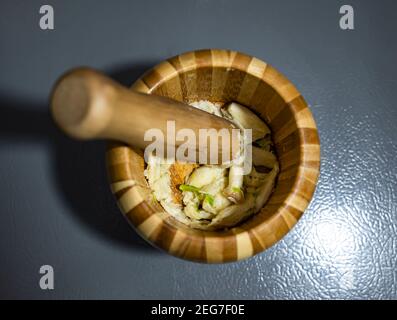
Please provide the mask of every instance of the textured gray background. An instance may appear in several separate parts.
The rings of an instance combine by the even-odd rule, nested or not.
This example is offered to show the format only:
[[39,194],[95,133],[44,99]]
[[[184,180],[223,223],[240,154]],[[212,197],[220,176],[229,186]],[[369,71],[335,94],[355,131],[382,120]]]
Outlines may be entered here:
[[[397,47],[395,33],[397,26],[396,1],[279,1],[192,0],[188,1],[21,1],[1,0],[0,13],[0,298],[7,298],[276,298],[397,298],[397,171],[396,167],[397,147],[396,65]],[[87,65],[104,70],[126,85],[132,83],[145,69],[166,58],[185,51],[211,47],[235,49],[259,57],[273,65],[295,83],[310,104],[318,125],[322,146],[322,167],[318,188],[309,209],[293,230],[279,243],[267,251],[247,261],[224,265],[204,265],[182,261],[155,250],[140,239],[122,218],[108,189],[104,165],[104,145],[100,143],[79,143],[66,138],[55,129],[48,114],[47,97],[54,80],[66,69],[79,65]],[[356,31],[340,31],[338,9],[345,2],[355,5]],[[39,8],[42,3],[53,4],[55,11],[55,31],[43,31],[38,28]],[[55,291],[39,290],[39,266],[49,264],[55,268]]]

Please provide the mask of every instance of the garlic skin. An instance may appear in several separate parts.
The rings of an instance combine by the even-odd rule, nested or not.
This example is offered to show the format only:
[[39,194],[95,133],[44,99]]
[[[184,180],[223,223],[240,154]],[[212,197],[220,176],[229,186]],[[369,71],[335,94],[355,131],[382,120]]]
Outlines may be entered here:
[[232,165],[229,170],[229,182],[228,186],[223,192],[223,193],[231,202],[236,203],[240,203],[244,200],[243,185],[244,178],[243,173],[243,169],[242,165]]
[[241,129],[252,129],[252,140],[255,141],[264,137],[268,134],[270,134],[270,130],[263,120],[262,120],[256,115],[246,107],[234,102],[232,102],[225,108],[232,118],[233,122]]
[[277,164],[276,163],[272,170],[267,176],[265,182],[259,187],[257,196],[255,200],[255,211],[259,211],[265,204],[268,200],[273,190],[275,183],[276,178],[279,172],[279,165]]
[[[273,146],[268,126],[260,118],[247,108],[234,102],[229,104],[225,107],[206,101],[200,101],[191,104],[195,107],[210,113],[227,118],[233,122],[238,127],[242,129],[252,129],[253,140],[252,149],[252,159],[253,165],[250,173],[244,175],[244,155],[224,165],[198,165],[190,170],[185,170],[184,164],[178,163],[179,172],[189,172],[180,177],[178,184],[172,174],[172,167],[161,159],[151,156],[148,160],[147,167],[144,173],[153,192],[154,198],[158,200],[166,211],[179,221],[193,228],[212,231],[234,227],[262,209],[269,199],[274,189],[279,171],[279,166],[276,155],[272,152]],[[179,186],[179,198],[175,196],[175,185]],[[180,199],[179,203],[175,202],[176,198]]]

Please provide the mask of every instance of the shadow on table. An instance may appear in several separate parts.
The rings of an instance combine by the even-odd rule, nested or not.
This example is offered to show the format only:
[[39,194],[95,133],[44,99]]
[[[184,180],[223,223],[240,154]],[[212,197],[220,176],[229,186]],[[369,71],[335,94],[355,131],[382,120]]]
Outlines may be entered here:
[[[0,140],[7,142],[26,145],[36,143],[48,145],[52,158],[52,172],[58,192],[72,213],[86,226],[104,238],[122,245],[154,252],[154,249],[136,234],[123,217],[110,190],[106,174],[105,161],[105,149],[106,143],[102,141],[83,142],[74,140],[64,135],[53,123],[49,110],[49,106],[40,105],[30,101],[25,101],[5,95],[0,93]],[[154,64],[145,63],[132,66],[122,66],[116,70],[108,72],[110,76],[124,85],[128,86]]]

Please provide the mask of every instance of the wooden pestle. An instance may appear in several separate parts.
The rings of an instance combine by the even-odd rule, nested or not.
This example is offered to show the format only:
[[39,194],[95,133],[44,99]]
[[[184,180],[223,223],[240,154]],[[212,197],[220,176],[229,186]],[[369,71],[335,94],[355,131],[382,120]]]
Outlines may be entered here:
[[[56,83],[51,96],[51,108],[53,117],[60,128],[70,136],[80,139],[106,139],[122,141],[134,147],[143,149],[153,142],[144,140],[144,135],[147,130],[157,128],[163,132],[165,146],[169,145],[180,146],[185,141],[167,141],[167,121],[175,120],[175,132],[185,128],[192,129],[197,138],[194,147],[197,155],[207,147],[207,141],[199,141],[199,129],[227,129],[232,138],[232,130],[236,128],[231,122],[223,118],[213,115],[183,103],[168,98],[140,93],[126,88],[104,75],[92,69],[86,68],[79,68],[70,71],[63,75]],[[231,139],[231,143],[227,145],[228,150],[224,150],[233,160],[238,150],[238,139]],[[221,163],[222,144],[219,138],[218,160],[217,164]]]

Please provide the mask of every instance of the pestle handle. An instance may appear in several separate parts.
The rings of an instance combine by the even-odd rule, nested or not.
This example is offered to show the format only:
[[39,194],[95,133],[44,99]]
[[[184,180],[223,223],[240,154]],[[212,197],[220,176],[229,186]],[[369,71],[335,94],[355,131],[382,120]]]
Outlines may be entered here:
[[[196,137],[199,137],[199,129],[227,129],[232,137],[231,131],[235,128],[230,121],[168,98],[136,92],[126,88],[101,73],[89,68],[78,68],[68,72],[59,79],[55,85],[51,98],[51,109],[54,120],[62,130],[72,137],[79,139],[106,139],[122,141],[132,146],[142,149],[146,148],[153,141],[144,141],[144,134],[150,129],[157,128],[163,132],[166,145],[180,146],[184,141],[169,141],[167,134],[167,120],[175,120],[175,132],[187,128],[192,129]],[[232,159],[238,150],[236,139],[232,139],[226,150]],[[197,140],[194,146],[197,153],[206,148],[207,141],[201,141]],[[221,163],[222,145],[219,141],[218,159]]]

